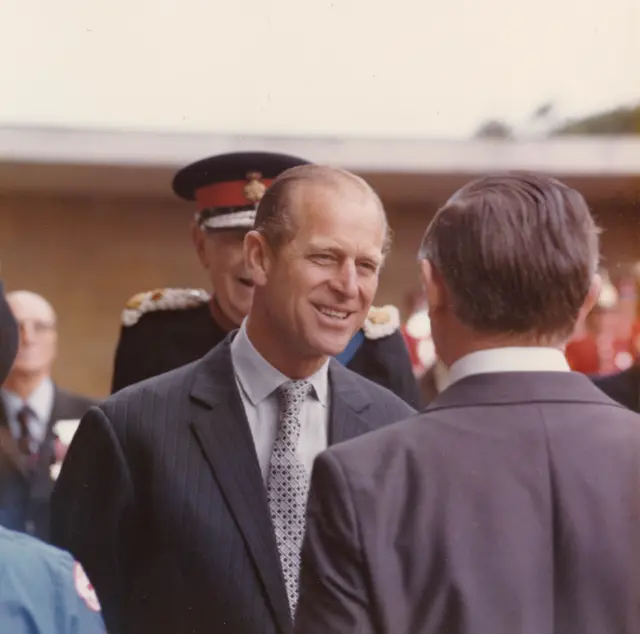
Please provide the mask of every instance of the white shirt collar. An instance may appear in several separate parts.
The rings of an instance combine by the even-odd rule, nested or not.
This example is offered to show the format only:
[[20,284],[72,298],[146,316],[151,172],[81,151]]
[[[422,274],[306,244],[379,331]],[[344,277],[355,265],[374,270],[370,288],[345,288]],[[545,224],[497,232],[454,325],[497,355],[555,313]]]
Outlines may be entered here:
[[501,372],[569,372],[570,368],[563,353],[556,348],[538,347],[504,347],[473,352],[461,358],[450,367],[448,384],[452,384],[466,377],[477,374]]
[[24,403],[18,395],[4,388],[1,391],[7,417],[8,421],[17,421],[18,413],[24,405],[28,406],[33,414],[29,425],[33,436],[39,443],[45,439],[49,422],[53,411],[55,396],[55,387],[51,379],[47,376],[29,396]]
[[35,389],[24,402],[18,395],[6,389],[2,388],[7,414],[10,416],[16,416],[20,409],[26,404],[36,416],[40,422],[44,423],[48,422],[52,412],[54,397],[54,386],[51,379],[47,376]]
[[[253,405],[255,405],[269,396],[279,387],[290,380],[290,379],[275,368],[258,352],[251,342],[246,331],[246,318],[231,344],[231,353],[234,370],[241,387]],[[323,405],[327,406],[328,384],[328,371],[329,359],[320,369],[307,379],[312,386],[314,395]]]

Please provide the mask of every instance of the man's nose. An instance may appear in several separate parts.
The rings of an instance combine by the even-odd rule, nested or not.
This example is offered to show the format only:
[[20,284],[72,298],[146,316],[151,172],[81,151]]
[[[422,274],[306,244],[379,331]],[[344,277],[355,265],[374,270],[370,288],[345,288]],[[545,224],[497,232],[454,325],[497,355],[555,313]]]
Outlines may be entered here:
[[32,343],[35,339],[36,335],[36,328],[34,323],[27,321],[23,322],[20,322],[19,325],[21,341],[28,344]]
[[333,279],[333,288],[347,298],[353,298],[358,296],[358,276],[355,263],[351,261],[344,261],[340,267],[336,275]]

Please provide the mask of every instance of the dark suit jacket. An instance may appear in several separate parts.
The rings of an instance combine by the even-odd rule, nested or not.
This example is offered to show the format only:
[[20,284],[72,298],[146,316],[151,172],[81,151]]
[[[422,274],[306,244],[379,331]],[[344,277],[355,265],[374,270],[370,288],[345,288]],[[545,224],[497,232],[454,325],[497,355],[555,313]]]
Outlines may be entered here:
[[[264,485],[247,419],[233,372],[228,338],[199,361],[124,389],[87,414],[77,432],[55,488],[52,530],[55,544],[70,551],[82,562],[98,593],[110,634],[214,634],[270,634],[290,632],[291,624],[284,583]],[[407,416],[414,411],[395,395],[331,361],[329,376],[331,390],[330,443],[338,443]]]
[[324,452],[314,461],[296,629],[297,634],[608,634],[638,634],[640,626],[640,418],[607,398],[583,374],[538,372],[485,374],[469,377],[444,390],[421,415]]
[[50,500],[53,484],[50,474],[50,467],[55,461],[53,425],[60,419],[80,419],[95,402],[83,396],[77,395],[55,387],[54,402],[45,437],[40,449],[37,463],[33,469],[27,469],[8,424],[2,400],[0,398],[0,525],[10,529],[28,533],[46,541],[49,536],[49,520]]
[[631,368],[614,374],[593,377],[594,384],[611,398],[622,405],[635,412],[640,412],[640,366],[632,366]]

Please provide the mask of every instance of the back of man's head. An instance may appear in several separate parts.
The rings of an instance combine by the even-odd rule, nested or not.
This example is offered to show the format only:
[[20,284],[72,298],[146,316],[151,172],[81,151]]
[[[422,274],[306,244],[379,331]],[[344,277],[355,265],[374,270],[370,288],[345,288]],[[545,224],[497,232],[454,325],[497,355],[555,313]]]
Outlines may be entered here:
[[533,339],[564,340],[571,334],[580,311],[589,293],[599,261],[599,231],[581,194],[555,179],[543,175],[526,173],[509,173],[480,178],[460,188],[438,212],[425,233],[419,255],[420,259],[427,259],[437,271],[448,290],[453,312],[463,325],[479,333],[500,335],[529,336]]

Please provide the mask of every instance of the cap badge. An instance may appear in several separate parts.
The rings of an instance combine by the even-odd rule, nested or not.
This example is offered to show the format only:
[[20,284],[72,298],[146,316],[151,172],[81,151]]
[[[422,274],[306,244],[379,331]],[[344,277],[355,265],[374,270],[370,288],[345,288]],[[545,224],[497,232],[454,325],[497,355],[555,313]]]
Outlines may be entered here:
[[246,177],[249,182],[244,187],[244,194],[247,200],[253,203],[257,204],[262,198],[268,187],[261,181],[262,176],[261,172],[253,171],[247,173]]

